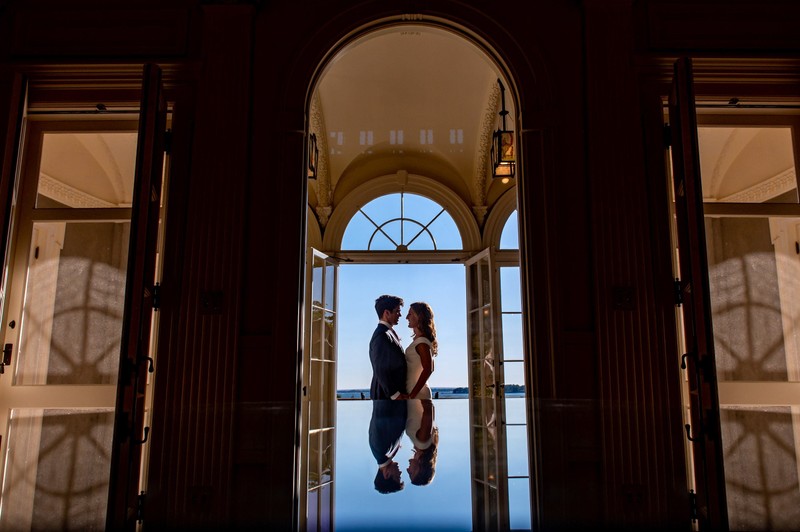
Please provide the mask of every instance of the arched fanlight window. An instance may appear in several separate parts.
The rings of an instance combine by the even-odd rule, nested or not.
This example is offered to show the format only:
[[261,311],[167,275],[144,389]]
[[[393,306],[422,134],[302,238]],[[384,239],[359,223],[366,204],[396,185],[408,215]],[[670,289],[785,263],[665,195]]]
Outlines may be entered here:
[[463,249],[463,243],[457,227],[452,217],[441,205],[423,196],[401,192],[382,196],[373,200],[359,209],[347,225],[342,242],[342,249],[350,250],[389,251]]
[[517,210],[514,210],[509,216],[503,228],[500,239],[500,244],[499,248],[504,250],[519,249],[518,218]]

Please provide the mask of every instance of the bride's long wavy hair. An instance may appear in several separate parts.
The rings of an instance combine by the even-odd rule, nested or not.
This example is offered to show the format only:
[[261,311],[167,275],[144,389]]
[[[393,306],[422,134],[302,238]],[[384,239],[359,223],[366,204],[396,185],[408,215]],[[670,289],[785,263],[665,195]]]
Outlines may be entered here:
[[419,322],[418,327],[426,338],[431,341],[432,347],[431,346],[432,356],[436,356],[438,353],[438,343],[436,339],[436,331],[433,312],[430,306],[424,302],[415,302],[410,305],[410,308],[416,313],[419,318]]

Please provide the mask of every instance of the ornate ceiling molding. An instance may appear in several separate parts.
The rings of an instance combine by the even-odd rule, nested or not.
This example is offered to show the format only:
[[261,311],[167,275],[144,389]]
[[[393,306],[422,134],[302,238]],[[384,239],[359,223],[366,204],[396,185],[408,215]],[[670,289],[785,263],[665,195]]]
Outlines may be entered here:
[[320,225],[325,228],[331,212],[332,186],[330,178],[328,153],[327,135],[327,131],[322,110],[321,100],[318,92],[315,92],[311,102],[309,121],[309,126],[310,132],[316,135],[319,154],[317,173],[316,187],[318,203],[316,210]]
[[785,193],[797,187],[797,180],[795,170],[791,168],[744,190],[721,199],[718,201],[729,203],[762,203],[770,199]]
[[39,193],[69,207],[76,208],[103,208],[130,207],[130,204],[126,204],[116,205],[102,200],[68,185],[43,173],[40,173],[38,188]]
[[[494,83],[490,90],[489,96],[482,120],[480,130],[480,136],[478,140],[475,159],[473,182],[473,201],[475,207],[486,207],[487,180],[487,170],[491,147],[492,135],[494,131],[497,113],[500,97],[500,90],[498,85]],[[481,219],[478,224],[482,223]]]

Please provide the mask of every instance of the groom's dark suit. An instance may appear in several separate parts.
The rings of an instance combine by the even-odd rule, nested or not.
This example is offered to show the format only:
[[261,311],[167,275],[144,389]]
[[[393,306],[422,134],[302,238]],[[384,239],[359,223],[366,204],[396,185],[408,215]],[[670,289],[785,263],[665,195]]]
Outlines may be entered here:
[[373,370],[373,376],[370,389],[370,398],[374,400],[389,399],[396,393],[408,393],[405,389],[406,373],[406,363],[404,351],[396,336],[386,325],[379,323],[370,341],[369,354]]
[[393,458],[397,450],[401,438],[405,429],[407,418],[407,406],[405,401],[378,400],[373,402],[373,410],[369,428],[369,445],[378,465],[382,465]]

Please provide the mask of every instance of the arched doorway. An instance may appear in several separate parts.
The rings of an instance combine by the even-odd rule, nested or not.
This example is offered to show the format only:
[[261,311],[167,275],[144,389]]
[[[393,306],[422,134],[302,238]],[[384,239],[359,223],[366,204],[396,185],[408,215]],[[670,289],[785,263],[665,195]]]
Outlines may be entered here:
[[[358,36],[332,56],[312,93],[309,106],[308,266],[305,315],[299,477],[299,522],[302,529],[328,529],[334,521],[336,411],[330,403],[336,399],[337,329],[338,266],[339,262],[424,264],[455,262],[465,265],[467,309],[464,359],[468,366],[469,416],[471,453],[472,526],[476,528],[507,528],[511,478],[524,488],[524,504],[531,509],[527,444],[530,437],[531,401],[525,401],[524,413],[509,424],[505,411],[505,366],[514,367],[525,393],[530,394],[527,378],[518,249],[501,249],[500,236],[516,204],[516,175],[494,178],[493,141],[496,132],[507,131],[516,146],[515,125],[519,123],[518,107],[505,88],[514,86],[505,72],[485,49],[445,24],[404,23],[386,25]],[[404,215],[404,194],[428,199],[445,211],[459,231],[461,243],[453,249],[438,249],[428,227],[439,217],[437,213],[428,223]],[[368,245],[351,249],[345,243],[347,230],[357,214],[364,215],[373,229]],[[524,442],[525,471],[509,475],[506,430],[515,431],[515,440]],[[365,212],[369,203],[393,196],[401,198],[399,215],[386,215],[379,221]],[[509,357],[504,350],[504,327],[518,332],[517,352]],[[517,303],[504,308],[502,304],[505,283],[515,287]],[[414,250],[417,237],[427,232],[434,246]],[[387,245],[382,248],[371,247],[375,235]],[[402,231],[407,228],[412,237],[408,241]],[[399,235],[387,234],[395,225]]]

